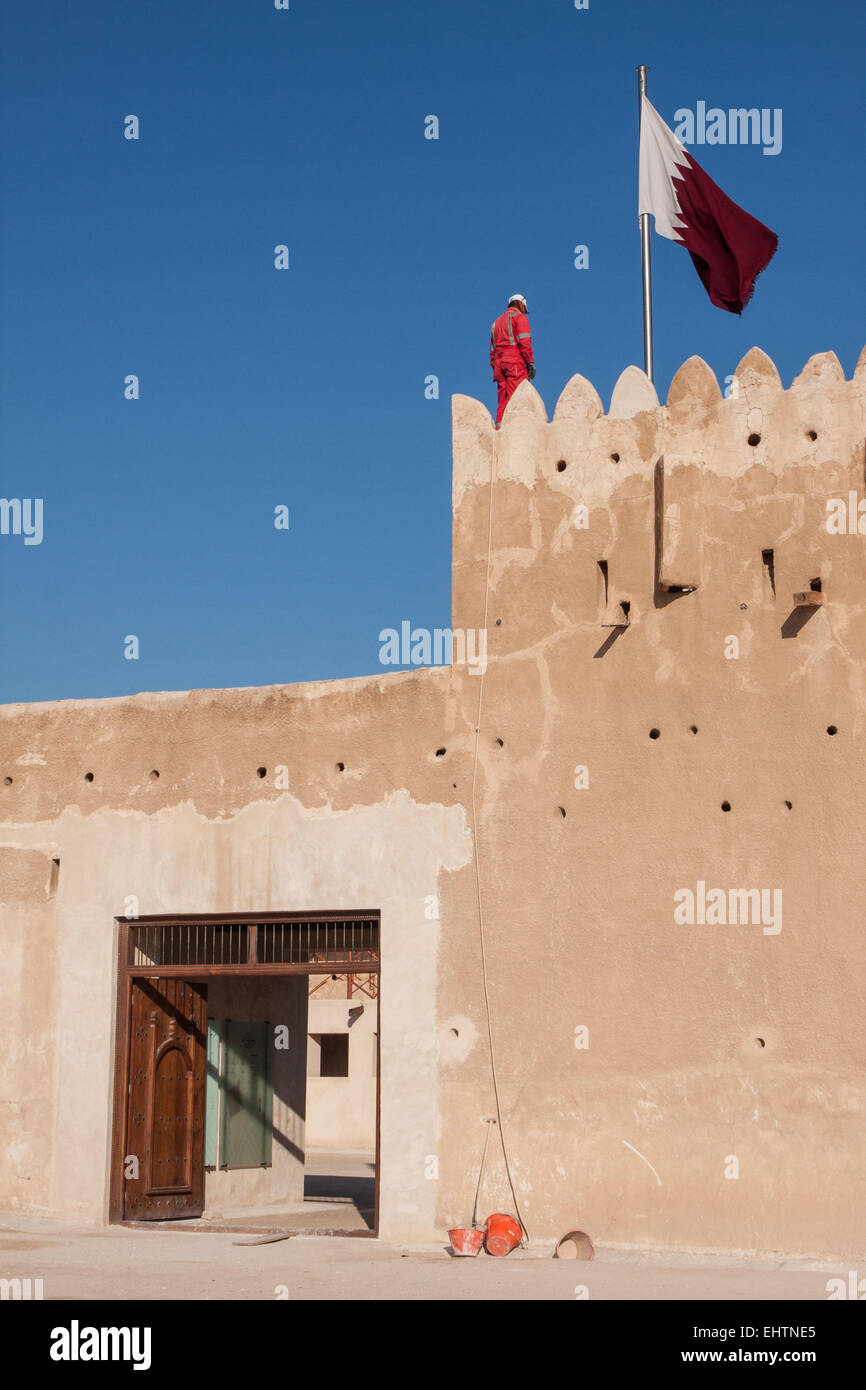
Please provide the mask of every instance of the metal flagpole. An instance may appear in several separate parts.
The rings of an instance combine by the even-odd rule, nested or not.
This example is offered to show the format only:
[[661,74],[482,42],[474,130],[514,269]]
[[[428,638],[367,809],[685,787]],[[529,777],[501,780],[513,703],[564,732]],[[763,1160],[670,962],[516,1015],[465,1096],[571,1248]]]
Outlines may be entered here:
[[[653,381],[653,335],[652,312],[651,259],[649,213],[644,213],[639,217],[640,225],[643,295],[643,320],[645,372],[651,382]],[[642,116],[642,98],[646,92],[646,75],[648,70],[645,64],[637,67],[638,77],[639,105],[639,132]]]

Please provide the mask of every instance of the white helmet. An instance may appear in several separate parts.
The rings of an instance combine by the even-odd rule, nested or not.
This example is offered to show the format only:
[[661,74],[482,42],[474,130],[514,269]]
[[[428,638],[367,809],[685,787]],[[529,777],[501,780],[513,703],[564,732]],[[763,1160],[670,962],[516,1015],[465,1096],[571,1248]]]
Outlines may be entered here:
[[524,310],[526,309],[526,305],[527,303],[525,295],[517,293],[510,296],[508,303],[511,304],[515,302],[519,302],[523,304]]

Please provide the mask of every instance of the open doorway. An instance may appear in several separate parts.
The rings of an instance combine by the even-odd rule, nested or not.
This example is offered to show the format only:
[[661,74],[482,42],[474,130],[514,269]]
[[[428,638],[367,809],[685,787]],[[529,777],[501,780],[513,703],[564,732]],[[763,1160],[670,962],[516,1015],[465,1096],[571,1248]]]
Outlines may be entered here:
[[380,1032],[379,1027],[379,913],[214,918],[150,918],[120,923],[114,1128],[112,1146],[110,1220],[130,1223],[171,1221],[173,1228],[376,1235],[378,1224]]
[[307,1057],[305,1199],[324,1213],[330,1205],[335,1220],[356,1230],[372,1229],[375,1220],[376,1130],[378,1075],[378,974],[364,971],[309,976]]

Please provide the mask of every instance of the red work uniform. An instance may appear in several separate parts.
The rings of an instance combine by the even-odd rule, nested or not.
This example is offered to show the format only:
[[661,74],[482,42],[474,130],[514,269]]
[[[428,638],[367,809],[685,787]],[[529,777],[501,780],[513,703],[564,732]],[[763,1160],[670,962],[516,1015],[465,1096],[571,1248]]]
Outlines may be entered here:
[[534,363],[530,327],[527,315],[516,307],[512,305],[491,325],[490,362],[498,389],[498,408],[496,422],[500,423],[507,404],[520,382],[529,378],[529,369]]

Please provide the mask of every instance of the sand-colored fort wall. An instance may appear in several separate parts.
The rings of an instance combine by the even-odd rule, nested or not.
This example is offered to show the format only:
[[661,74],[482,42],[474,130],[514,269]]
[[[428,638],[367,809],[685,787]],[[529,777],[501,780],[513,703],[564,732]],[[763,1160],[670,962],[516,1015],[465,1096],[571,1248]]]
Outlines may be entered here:
[[[832,352],[812,358],[787,392],[767,356],[753,349],[739,366],[727,400],[704,362],[693,358],[678,371],[662,408],[645,376],[632,367],[620,378],[607,416],[592,385],[576,376],[564,390],[550,424],[535,388],[521,385],[498,432],[479,402],[455,399],[454,628],[484,624],[488,536],[492,536],[478,791],[480,863],[496,1064],[512,1171],[529,1230],[548,1236],[575,1226],[621,1244],[850,1253],[866,1249],[861,1183],[864,1137],[866,752],[866,353],[849,382]],[[489,1061],[481,1040],[462,1056],[462,1028],[442,1071],[443,1193],[463,1192],[442,1214],[457,1216],[469,1198]],[[477,932],[447,928],[471,900],[452,878],[444,890],[440,1014],[482,1029]],[[767,925],[679,924],[675,894],[704,888],[780,890],[781,931]],[[861,509],[858,534],[828,531],[828,503],[838,498]],[[479,678],[465,674],[461,755],[469,762]],[[486,1206],[507,1200],[500,1167]]]
[[[828,531],[828,501],[866,509],[866,358],[847,383],[832,353],[813,358],[787,392],[766,355],[754,349],[739,366],[729,399],[697,358],[678,371],[664,407],[636,368],[623,373],[606,416],[592,385],[574,377],[550,421],[533,386],[521,385],[498,432],[479,402],[454,398],[454,630],[487,630],[485,673],[462,666],[307,685],[11,706],[0,710],[0,994],[3,1131],[0,1208],[100,1219],[106,1211],[113,1035],[113,921],[134,893],[141,913],[382,909],[382,1235],[426,1240],[469,1218],[486,1118],[495,1112],[480,951],[472,789],[474,781],[489,998],[502,1119],[515,1187],[530,1234],[548,1240],[577,1224],[605,1244],[841,1255],[866,1252],[860,1196],[864,1134],[864,698],[866,694],[866,535]],[[754,909],[757,921],[678,921],[715,889]],[[485,1211],[508,1204],[500,1145],[494,1144],[482,1201]]]

